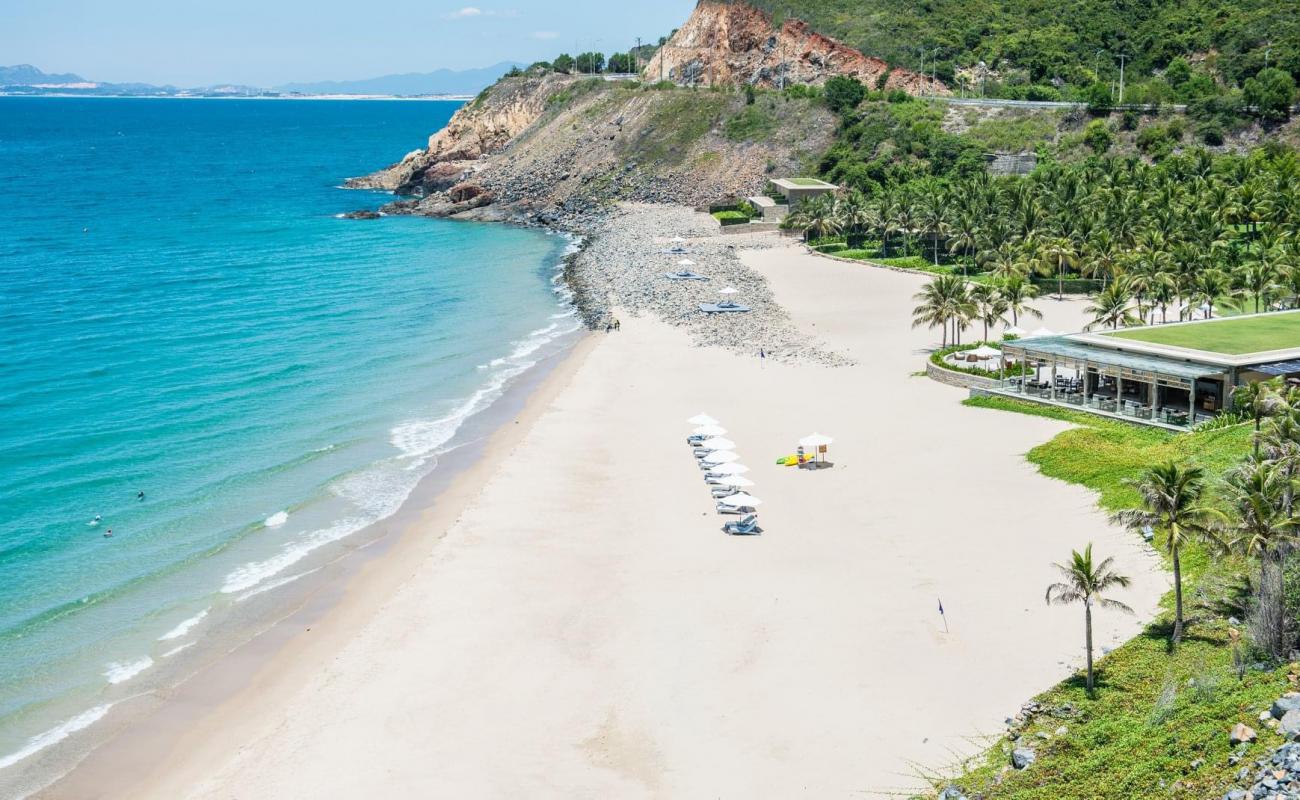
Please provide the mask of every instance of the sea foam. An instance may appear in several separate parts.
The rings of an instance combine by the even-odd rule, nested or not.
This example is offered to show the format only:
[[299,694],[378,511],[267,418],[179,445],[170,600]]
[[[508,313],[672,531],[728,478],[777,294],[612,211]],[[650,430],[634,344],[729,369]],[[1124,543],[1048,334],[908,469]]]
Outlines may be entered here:
[[16,751],[0,758],[0,769],[5,769],[36,753],[62,741],[75,733],[88,727],[105,716],[113,704],[104,704],[89,709],[51,729],[32,737],[23,747]]
[[181,622],[168,632],[159,637],[159,641],[167,641],[183,637],[193,628],[201,622],[208,614],[210,609],[204,609],[195,615]]
[[119,684],[127,681],[153,666],[153,659],[147,656],[128,662],[112,662],[105,665],[105,670],[103,674],[110,684]]

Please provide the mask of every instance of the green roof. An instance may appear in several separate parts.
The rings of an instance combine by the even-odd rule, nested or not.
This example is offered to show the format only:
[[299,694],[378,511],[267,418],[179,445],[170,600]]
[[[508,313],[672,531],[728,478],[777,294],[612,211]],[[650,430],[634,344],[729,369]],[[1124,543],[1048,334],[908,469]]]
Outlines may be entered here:
[[810,178],[789,178],[788,181],[799,186],[812,187],[820,187],[830,185],[825,182],[818,179]]
[[1159,345],[1232,355],[1283,350],[1300,347],[1300,311],[1269,314],[1245,316],[1163,326],[1137,328],[1107,333],[1106,336]]

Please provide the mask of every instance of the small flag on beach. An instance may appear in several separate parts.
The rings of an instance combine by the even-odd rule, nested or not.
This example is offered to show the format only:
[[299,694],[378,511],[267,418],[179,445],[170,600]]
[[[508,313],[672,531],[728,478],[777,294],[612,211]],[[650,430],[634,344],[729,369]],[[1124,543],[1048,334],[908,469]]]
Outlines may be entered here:
[[944,611],[941,599],[939,599],[938,604],[938,609],[942,619],[943,619],[946,634],[948,631],[948,625]]

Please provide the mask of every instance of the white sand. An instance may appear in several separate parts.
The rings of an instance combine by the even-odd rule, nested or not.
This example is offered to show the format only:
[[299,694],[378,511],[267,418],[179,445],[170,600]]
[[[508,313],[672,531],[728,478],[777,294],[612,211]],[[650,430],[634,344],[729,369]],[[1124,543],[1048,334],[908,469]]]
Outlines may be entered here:
[[[630,798],[862,798],[917,784],[913,763],[937,768],[974,749],[1026,700],[1065,676],[1082,658],[1082,609],[1044,606],[1051,564],[1091,541],[1135,582],[1120,598],[1140,611],[1136,617],[1101,612],[1096,621],[1099,647],[1134,635],[1168,585],[1155,557],[1131,535],[1108,527],[1088,491],[1040,476],[1022,455],[1063,428],[1047,419],[962,407],[963,392],[914,376],[937,333],[910,329],[911,297],[924,279],[780,249],[747,254],[800,327],[859,360],[853,369],[781,365],[691,346],[683,333],[656,321],[623,317],[623,332],[601,338],[513,449],[502,453],[484,488],[442,540],[423,546],[373,618],[323,620],[349,626],[331,659],[277,665],[292,681],[257,682],[197,727],[132,796],[219,798],[499,797]],[[763,536],[728,538],[685,444],[686,418],[703,409],[723,421],[757,484]],[[833,468],[813,473],[772,464],[814,429],[835,437]],[[1048,318],[1022,326],[1076,330],[1080,304],[1040,300]],[[946,634],[936,608],[941,597],[952,629]]]

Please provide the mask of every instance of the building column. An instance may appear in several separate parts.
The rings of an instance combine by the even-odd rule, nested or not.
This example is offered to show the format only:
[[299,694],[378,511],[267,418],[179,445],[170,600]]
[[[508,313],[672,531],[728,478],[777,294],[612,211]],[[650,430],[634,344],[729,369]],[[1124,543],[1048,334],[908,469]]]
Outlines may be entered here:
[[1055,402],[1057,399],[1057,384],[1056,380],[1057,376],[1058,360],[1054,354],[1051,369],[1051,399]]

